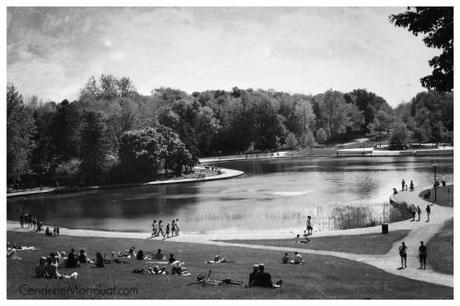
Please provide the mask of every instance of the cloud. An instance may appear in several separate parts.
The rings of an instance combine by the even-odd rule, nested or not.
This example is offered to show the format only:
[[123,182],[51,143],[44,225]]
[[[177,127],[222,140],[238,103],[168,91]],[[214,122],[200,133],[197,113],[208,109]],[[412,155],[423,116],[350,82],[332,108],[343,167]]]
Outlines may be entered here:
[[[344,91],[364,87],[384,97],[393,105],[410,98],[421,90],[418,79],[430,72],[427,62],[438,51],[426,48],[420,38],[390,24],[387,17],[392,13],[401,11],[405,8],[100,8],[8,8],[7,33],[8,81],[15,83],[24,94],[34,93],[44,98],[56,100],[77,98],[79,90],[91,75],[111,73],[132,78],[140,91],[147,94],[153,89],[162,86],[171,86],[190,91],[221,88],[228,89],[234,86],[260,88],[271,88],[291,92],[317,93],[332,88]],[[407,83],[415,84],[408,88]]]

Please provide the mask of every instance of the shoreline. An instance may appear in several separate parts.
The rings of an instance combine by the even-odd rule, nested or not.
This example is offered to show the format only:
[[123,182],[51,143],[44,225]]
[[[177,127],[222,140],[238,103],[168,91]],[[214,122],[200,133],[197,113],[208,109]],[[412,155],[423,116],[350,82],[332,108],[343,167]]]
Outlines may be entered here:
[[[221,180],[233,178],[243,175],[245,173],[242,171],[224,168],[218,168],[221,170],[221,174],[211,176],[202,178],[193,178],[177,179],[157,181],[153,181],[141,183],[114,184],[110,185],[90,186],[83,187],[78,189],[73,189],[67,190],[63,187],[64,188],[52,188],[44,190],[38,190],[18,192],[11,193],[7,193],[7,198],[14,197],[26,196],[43,194],[54,193],[70,193],[74,192],[77,193],[81,191],[99,190],[119,188],[126,188],[147,186],[156,185],[182,184],[187,183],[204,182],[208,181]],[[203,167],[195,167],[198,169],[203,169]]]
[[[188,233],[183,233],[179,236],[168,238],[164,241],[198,243],[209,243],[218,240],[244,240],[283,239],[294,239],[297,234],[302,234],[306,227],[295,227],[290,228],[262,230],[240,231],[217,230],[204,234],[196,232]],[[76,229],[60,227],[60,234],[65,236],[111,238],[144,239],[148,239],[152,233],[148,232],[136,232],[88,229]],[[381,233],[382,227],[382,223],[374,226],[348,229],[340,229],[314,233],[314,237],[322,237],[348,235],[356,235]],[[26,232],[30,232],[30,229],[20,229],[17,221],[11,220],[7,220],[7,231]],[[389,230],[398,230],[407,228],[407,220],[396,221],[389,224]],[[389,200],[397,205],[402,205],[403,199],[396,199],[394,195],[390,195]],[[419,195],[422,192],[430,188],[430,186],[426,186],[416,189],[410,193]],[[53,227],[44,223],[43,230],[48,226]],[[405,192],[397,194],[398,198]],[[163,240],[157,237],[152,240]],[[228,178],[232,177],[229,172]]]

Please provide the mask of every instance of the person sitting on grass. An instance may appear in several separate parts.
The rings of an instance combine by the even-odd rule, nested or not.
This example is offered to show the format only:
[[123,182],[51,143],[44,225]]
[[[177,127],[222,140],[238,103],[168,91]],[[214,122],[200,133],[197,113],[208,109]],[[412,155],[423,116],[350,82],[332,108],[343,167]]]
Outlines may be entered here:
[[303,264],[304,261],[303,260],[302,255],[297,252],[295,252],[294,258],[295,259],[289,262],[292,264]]
[[186,275],[184,276],[190,275],[183,266],[183,262],[181,262],[178,260],[177,260],[171,263],[172,268],[171,271],[172,276],[173,275]]
[[36,266],[35,270],[35,274],[37,278],[44,278],[45,276],[46,264],[46,260],[47,258],[42,256],[39,260],[39,262]]
[[77,257],[76,257],[74,252],[70,252],[66,260],[65,261],[65,267],[68,268],[73,268],[80,267],[80,265]]
[[50,237],[51,235],[52,237],[52,234],[48,226],[47,228],[46,226],[45,235]]
[[253,270],[249,275],[249,279],[248,286],[251,287],[255,286],[255,283],[256,275],[259,271],[259,266],[260,265],[256,264],[254,265],[253,266]]
[[171,252],[168,260],[168,263],[171,264],[175,261],[177,260],[175,259],[173,254]]
[[78,259],[79,263],[87,263],[88,261],[88,257],[84,250],[82,248],[79,252]]
[[64,279],[75,278],[75,280],[78,276],[78,272],[74,272],[70,275],[60,274],[57,269],[57,257],[51,258],[53,257],[47,257],[46,262],[48,263],[45,267],[45,278],[56,279]]
[[163,254],[161,249],[158,249],[156,254],[154,255],[154,259],[158,260],[162,260],[166,258],[165,257],[164,254]]
[[101,253],[99,252],[97,252],[96,255],[96,259],[94,265],[97,268],[101,268],[105,267],[104,262],[104,258],[103,258]]
[[271,275],[268,273],[264,272],[264,263],[263,265],[262,263],[258,265],[258,272],[254,274],[253,288],[254,287],[277,288],[281,287],[282,281],[280,280],[278,281],[274,284],[271,279]]
[[289,257],[288,253],[284,253],[284,255],[281,260],[282,263],[284,264],[288,264],[289,262]]
[[144,254],[143,250],[139,250],[136,256],[136,259],[139,260],[144,260]]

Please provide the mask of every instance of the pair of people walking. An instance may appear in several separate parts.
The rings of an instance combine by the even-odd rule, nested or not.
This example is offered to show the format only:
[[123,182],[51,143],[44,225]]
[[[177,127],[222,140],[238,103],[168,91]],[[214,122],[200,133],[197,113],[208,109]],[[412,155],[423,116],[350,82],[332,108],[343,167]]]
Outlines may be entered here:
[[[427,246],[423,243],[425,242],[421,241],[420,244],[418,251],[419,261],[420,261],[420,265],[419,269],[423,269],[424,270],[426,269],[427,251]],[[407,250],[408,248],[404,241],[399,248],[399,253],[401,261],[401,267],[398,269],[403,269],[407,268]]]

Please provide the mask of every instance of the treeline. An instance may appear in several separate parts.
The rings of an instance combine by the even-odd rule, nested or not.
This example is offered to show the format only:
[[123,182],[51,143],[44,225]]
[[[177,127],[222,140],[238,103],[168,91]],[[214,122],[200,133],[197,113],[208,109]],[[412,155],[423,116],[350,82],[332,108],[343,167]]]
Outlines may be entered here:
[[399,105],[395,112],[383,98],[363,89],[358,89],[348,93],[331,90],[317,95],[291,94],[269,90],[240,89],[235,86],[231,91],[211,90],[189,94],[178,89],[166,88],[155,89],[147,96],[139,94],[129,78],[118,78],[111,75],[102,75],[99,79],[91,78],[81,91],[79,99],[71,103],[65,100],[58,104],[54,102],[41,103],[37,97],[28,98],[26,102],[13,85],[7,87],[8,113],[8,184],[33,179],[36,185],[54,184],[57,180],[62,184],[99,184],[153,179],[164,173],[178,175],[191,170],[200,156],[276,150],[281,149],[311,148],[316,145],[337,143],[358,137],[371,136],[382,140],[392,138],[393,147],[399,148],[414,140],[441,142],[451,141],[453,128],[452,95],[431,92],[418,94],[410,103]]

